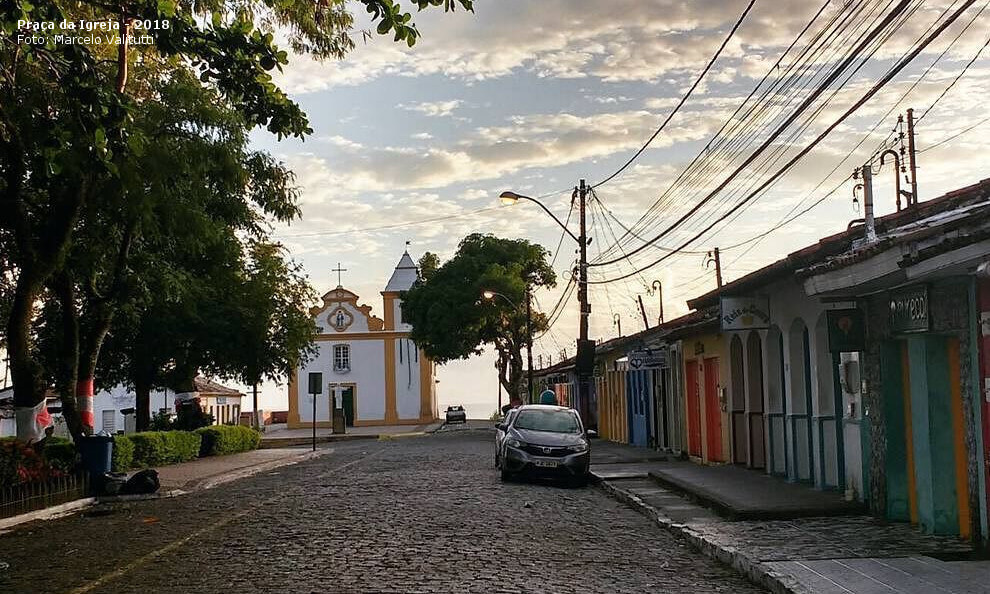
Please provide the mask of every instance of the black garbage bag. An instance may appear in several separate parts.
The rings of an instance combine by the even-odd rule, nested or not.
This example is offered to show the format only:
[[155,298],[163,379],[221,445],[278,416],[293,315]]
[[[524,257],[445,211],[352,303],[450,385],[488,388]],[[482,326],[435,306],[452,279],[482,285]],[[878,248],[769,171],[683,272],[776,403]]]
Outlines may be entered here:
[[157,492],[160,487],[160,483],[157,471],[153,469],[146,469],[138,472],[131,476],[121,488],[118,494],[149,494]]
[[94,486],[95,493],[101,495],[118,495],[125,484],[127,479],[126,474],[122,473],[106,472],[101,475]]

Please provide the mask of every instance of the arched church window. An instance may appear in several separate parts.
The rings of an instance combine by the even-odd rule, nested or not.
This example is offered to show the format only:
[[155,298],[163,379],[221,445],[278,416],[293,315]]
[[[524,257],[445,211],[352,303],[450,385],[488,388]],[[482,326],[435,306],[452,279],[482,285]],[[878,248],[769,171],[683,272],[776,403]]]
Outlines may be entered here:
[[335,372],[349,371],[351,367],[350,346],[348,345],[335,345],[333,349],[333,364]]

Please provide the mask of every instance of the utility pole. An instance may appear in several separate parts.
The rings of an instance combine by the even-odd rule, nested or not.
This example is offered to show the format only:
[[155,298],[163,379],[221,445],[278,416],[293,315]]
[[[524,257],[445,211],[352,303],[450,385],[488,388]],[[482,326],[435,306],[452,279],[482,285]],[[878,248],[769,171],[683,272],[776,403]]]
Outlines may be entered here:
[[588,337],[591,308],[588,297],[588,281],[586,213],[586,202],[588,190],[585,180],[581,178],[578,189],[579,211],[579,233],[578,237],[579,253],[578,297],[580,312],[579,338],[577,344],[576,367],[578,383],[578,411],[586,427],[597,427],[597,421],[591,418],[592,409],[590,405],[590,382],[593,375],[595,345]]
[[719,247],[714,247],[714,260],[716,272],[717,285],[719,289],[723,286],[723,282],[721,268]]
[[915,134],[914,123],[914,117],[913,108],[908,108],[907,113],[908,154],[908,162],[911,180],[911,196],[909,205],[917,204],[918,198],[916,166]]
[[872,172],[871,165],[868,161],[862,168],[863,187],[864,197],[864,214],[865,242],[870,243],[877,241],[875,223],[872,181]]
[[646,331],[650,328],[645,309],[641,295],[637,295],[637,298],[644,323]]
[[526,305],[527,327],[527,346],[528,368],[527,380],[528,394],[527,400],[532,399],[534,394],[533,387],[533,339],[531,311],[531,295],[530,286],[527,282],[526,289]]

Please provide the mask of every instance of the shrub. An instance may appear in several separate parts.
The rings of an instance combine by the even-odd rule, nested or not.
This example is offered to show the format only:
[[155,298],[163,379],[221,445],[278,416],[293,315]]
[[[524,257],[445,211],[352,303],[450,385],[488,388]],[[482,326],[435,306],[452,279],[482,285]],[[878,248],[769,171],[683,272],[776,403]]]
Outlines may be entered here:
[[150,423],[150,430],[155,431],[165,431],[172,430],[174,424],[171,416],[168,412],[160,411],[152,416]]
[[253,450],[259,447],[261,440],[260,433],[251,428],[242,426],[229,426],[225,425],[200,428],[195,432],[203,437],[200,449],[200,456],[223,455]]
[[51,467],[66,472],[70,471],[75,467],[77,460],[77,451],[75,445],[71,440],[64,438],[51,436],[45,440],[43,446],[42,455]]
[[172,428],[187,431],[193,431],[199,428],[212,425],[214,420],[213,416],[205,412],[200,405],[198,399],[181,402],[177,407],[177,415]]
[[0,443],[0,489],[26,483],[42,482],[62,474],[60,469],[52,467],[40,453],[32,445],[12,439],[2,439]]
[[168,431],[166,432],[146,432],[132,434],[128,436],[134,447],[132,462],[132,466],[141,468],[157,466],[187,461],[195,459],[199,453],[202,437],[196,433],[183,431]]
[[112,456],[112,472],[124,472],[133,466],[133,462],[135,449],[135,445],[128,435],[118,435],[114,437],[114,442]]

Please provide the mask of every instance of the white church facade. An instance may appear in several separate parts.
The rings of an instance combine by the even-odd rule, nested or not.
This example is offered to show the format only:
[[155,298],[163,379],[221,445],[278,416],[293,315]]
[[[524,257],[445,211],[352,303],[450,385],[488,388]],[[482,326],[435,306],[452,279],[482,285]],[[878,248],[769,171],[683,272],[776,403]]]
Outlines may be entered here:
[[332,428],[331,399],[337,398],[347,426],[422,424],[433,422],[438,416],[433,362],[422,353],[409,337],[412,327],[401,320],[401,293],[411,288],[418,277],[417,267],[406,251],[382,293],[384,319],[374,316],[370,306],[360,304],[359,296],[340,285],[323,296],[323,304],[311,310],[318,332],[316,340],[318,355],[299,367],[290,379],[288,389],[289,412],[287,420],[289,428],[310,428],[313,423],[313,402],[309,394],[308,378],[311,372],[322,373],[321,393],[316,400],[315,423],[320,428]]

